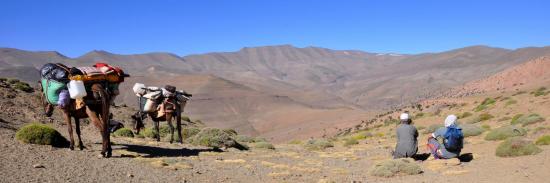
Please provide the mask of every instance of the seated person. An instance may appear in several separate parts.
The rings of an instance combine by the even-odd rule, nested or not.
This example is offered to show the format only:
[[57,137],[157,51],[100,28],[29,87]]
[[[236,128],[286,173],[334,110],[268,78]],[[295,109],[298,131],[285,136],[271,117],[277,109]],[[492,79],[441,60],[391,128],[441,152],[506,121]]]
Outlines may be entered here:
[[455,115],[449,115],[445,120],[445,126],[438,129],[429,137],[427,145],[435,159],[447,159],[454,158],[458,157],[463,147],[463,139],[464,137],[460,127],[456,124],[457,118]]
[[393,153],[393,158],[405,158],[410,157],[416,154],[418,150],[417,142],[418,132],[416,128],[412,123],[412,121],[407,113],[402,113],[400,117],[401,124],[397,127],[396,131],[397,135],[397,142],[395,150]]

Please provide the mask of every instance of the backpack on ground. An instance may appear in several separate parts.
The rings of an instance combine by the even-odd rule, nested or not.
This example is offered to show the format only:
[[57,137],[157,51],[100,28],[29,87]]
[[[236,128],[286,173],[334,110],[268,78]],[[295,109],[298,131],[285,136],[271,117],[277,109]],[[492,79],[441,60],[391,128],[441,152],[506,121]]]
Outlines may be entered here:
[[447,127],[446,134],[445,132],[444,139],[445,137],[444,144],[445,148],[449,151],[456,152],[456,151],[460,151],[463,147],[463,140],[464,136],[462,132],[461,128],[458,127],[454,125]]

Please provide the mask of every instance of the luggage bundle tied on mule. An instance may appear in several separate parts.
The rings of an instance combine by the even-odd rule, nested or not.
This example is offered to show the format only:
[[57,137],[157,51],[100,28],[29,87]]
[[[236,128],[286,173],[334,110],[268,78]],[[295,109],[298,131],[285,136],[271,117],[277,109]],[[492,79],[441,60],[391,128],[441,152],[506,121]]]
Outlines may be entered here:
[[170,143],[172,143],[174,139],[174,128],[172,124],[172,119],[176,118],[176,127],[179,137],[179,142],[183,144],[183,140],[181,130],[181,115],[185,106],[192,95],[182,90],[177,91],[175,86],[167,85],[163,88],[155,87],[147,87],[143,84],[137,82],[132,89],[138,98],[138,102],[139,110],[134,114],[131,117],[134,123],[134,129],[137,135],[144,126],[143,121],[149,116],[153,122],[154,128],[156,132],[156,140],[160,142],[160,132],[159,125],[160,121],[167,121],[170,131]]
[[41,80],[39,83],[43,92],[41,96],[46,116],[50,117],[53,114],[54,106],[61,110],[67,124],[70,137],[70,149],[74,150],[74,142],[71,118],[75,119],[75,127],[78,138],[80,151],[84,148],[81,138],[80,129],[80,119],[88,117],[101,133],[102,139],[102,148],[101,155],[104,157],[109,157],[113,154],[110,143],[109,122],[109,108],[115,98],[119,93],[118,87],[120,83],[124,82],[124,78],[130,76],[121,69],[104,63],[97,63],[91,67],[74,67],[70,68],[60,63],[47,63],[41,69]]

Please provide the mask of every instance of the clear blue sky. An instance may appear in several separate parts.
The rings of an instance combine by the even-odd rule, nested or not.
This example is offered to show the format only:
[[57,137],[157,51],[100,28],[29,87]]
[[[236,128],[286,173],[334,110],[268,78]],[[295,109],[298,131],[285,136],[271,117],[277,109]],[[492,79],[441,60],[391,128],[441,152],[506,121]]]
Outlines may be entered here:
[[440,51],[472,45],[480,44],[508,48],[550,45],[550,1],[520,0],[515,1],[497,0],[460,0],[376,1],[280,0],[247,0],[215,1],[197,0],[193,2],[173,0],[169,1],[121,0],[106,1],[48,0],[3,0],[0,4],[0,47],[9,47],[30,50],[55,50],[74,58],[94,49],[123,54],[163,51],[182,55],[220,51],[235,51],[243,47],[284,44],[291,44],[299,47],[317,46],[335,49],[354,49],[375,52],[415,53]]

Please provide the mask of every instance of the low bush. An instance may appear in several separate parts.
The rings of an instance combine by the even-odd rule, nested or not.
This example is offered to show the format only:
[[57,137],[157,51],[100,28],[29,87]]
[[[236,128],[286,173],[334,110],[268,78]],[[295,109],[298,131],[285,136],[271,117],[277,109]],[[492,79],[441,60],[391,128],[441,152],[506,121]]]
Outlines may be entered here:
[[484,124],[480,127],[483,128],[485,130],[490,130],[491,128],[491,126],[487,124]]
[[215,128],[205,128],[201,130],[201,131],[191,138],[191,143],[195,145],[199,145],[204,146],[217,148],[226,147],[236,147],[240,145],[233,138],[232,140],[232,135],[228,133],[223,130]]
[[312,140],[308,140],[304,145],[305,148],[311,150],[323,150],[327,148],[334,147],[333,143],[325,139],[310,139]]
[[184,140],[188,139],[200,132],[200,129],[196,128],[182,128],[182,135]]
[[251,143],[255,142],[255,139],[252,137],[251,137],[244,135],[237,135],[236,137],[235,135],[235,140],[238,142]]
[[287,143],[289,144],[293,144],[298,145],[304,143],[302,141],[298,140],[292,140]]
[[149,138],[156,138],[158,134],[157,134],[156,130],[153,129],[155,128],[145,128],[142,132],[143,136]]
[[461,114],[457,117],[461,119],[462,119],[466,118],[473,115],[471,114],[473,113],[467,112],[465,112]]
[[423,126],[416,126],[417,130],[420,131],[425,129],[427,127]]
[[541,151],[543,151],[530,141],[517,137],[513,138],[510,138],[504,141],[496,148],[496,152],[495,154],[500,157],[514,157],[519,156],[532,155],[540,153]]
[[253,147],[255,148],[266,149],[270,149],[274,150],[275,148],[271,143],[265,142],[256,142]]
[[494,118],[494,116],[488,113],[483,113],[479,115],[479,117],[480,121],[484,121],[489,120],[493,118]]
[[509,99],[511,100],[509,100],[505,103],[505,107],[506,106],[512,105],[517,103],[517,101],[515,100]]
[[545,135],[540,137],[536,140],[535,144],[538,145],[550,145],[550,135]]
[[346,148],[347,147],[358,144],[359,143],[356,139],[350,138],[346,138],[344,139],[343,140],[343,144]]
[[417,113],[414,117],[414,119],[418,119],[424,117],[425,115],[425,113],[421,112]]
[[55,147],[65,147],[68,145],[68,141],[57,131],[53,128],[47,125],[36,123],[31,123],[19,129],[16,133],[16,139],[24,143],[36,144],[43,145],[51,145]]
[[486,135],[485,140],[493,140],[491,141],[498,140],[502,140],[506,139],[510,137],[522,136],[526,135],[527,131],[526,129],[521,128],[514,126],[507,126],[498,128],[492,130]]
[[466,125],[460,125],[461,128],[464,135],[464,137],[476,136],[481,134],[485,131],[484,129],[479,127],[476,125],[470,125],[464,124]]
[[13,88],[15,89],[29,93],[34,91],[34,90],[29,84],[22,82],[18,82],[14,84],[13,83]]
[[233,137],[237,136],[239,134],[233,129],[223,129],[224,132],[232,136]]
[[181,118],[182,122],[183,121],[191,122],[191,120],[188,116],[182,115]]
[[384,126],[395,125],[397,125],[401,122],[397,119],[387,119],[385,120],[384,121]]
[[357,140],[362,140],[373,136],[372,133],[363,131],[361,132],[359,132],[351,136],[352,139]]
[[523,116],[523,114],[518,114],[514,115],[511,119],[511,124],[514,125],[518,123],[519,122],[517,122],[519,118]]
[[543,96],[547,94],[546,89],[545,87],[540,87],[542,88],[539,88],[536,90],[532,92],[531,92],[535,97],[542,96]]
[[391,177],[399,174],[412,175],[418,174],[422,173],[422,169],[419,165],[415,163],[414,159],[393,159],[389,160],[386,160],[378,163],[374,165],[369,172],[371,175],[381,177]]
[[518,118],[512,120],[511,123],[511,124],[515,125],[516,124],[520,124],[523,126],[525,126],[541,122],[545,121],[545,118],[544,118],[537,114],[533,113],[533,114],[519,116]]
[[431,125],[427,128],[425,129],[423,133],[426,134],[432,133],[436,131],[438,129],[442,127],[444,127],[444,125],[440,124],[434,124],[432,125]]
[[255,139],[254,137],[254,142],[268,142],[267,139],[266,139],[262,137],[256,137]]
[[488,108],[489,106],[494,104],[495,102],[496,104],[496,100],[495,100],[491,98],[487,98],[475,108],[474,111],[478,112]]
[[115,135],[113,136],[124,137],[134,137],[134,135],[132,131],[130,129],[126,128],[121,128],[117,130],[113,133]]
[[20,80],[11,78],[9,79],[7,79],[7,83],[11,84],[15,84],[20,82]]

